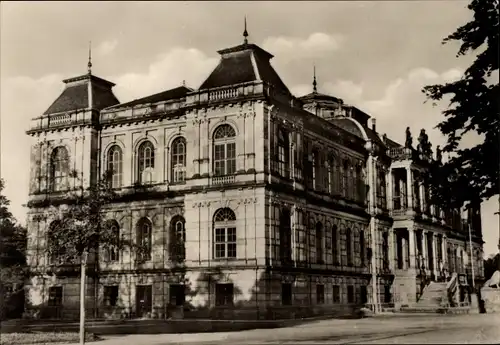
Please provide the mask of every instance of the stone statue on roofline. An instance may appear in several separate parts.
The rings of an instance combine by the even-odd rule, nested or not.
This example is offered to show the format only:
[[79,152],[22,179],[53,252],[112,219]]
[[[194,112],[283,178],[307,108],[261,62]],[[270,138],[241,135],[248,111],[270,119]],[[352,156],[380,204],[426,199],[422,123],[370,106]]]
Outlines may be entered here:
[[425,131],[425,129],[421,129],[421,131],[418,139],[419,143],[417,147],[418,152],[423,155],[427,157],[432,157],[432,145],[429,141],[428,136]]
[[408,148],[412,148],[412,138],[411,134],[410,127],[407,127],[406,130],[406,134],[405,147]]
[[436,161],[439,163],[443,162],[442,161],[442,152],[439,145],[436,148]]
[[426,142],[427,138],[427,136],[425,132],[425,129],[421,129],[420,134],[418,138],[418,142],[417,149],[419,153],[424,154],[424,151],[427,144]]

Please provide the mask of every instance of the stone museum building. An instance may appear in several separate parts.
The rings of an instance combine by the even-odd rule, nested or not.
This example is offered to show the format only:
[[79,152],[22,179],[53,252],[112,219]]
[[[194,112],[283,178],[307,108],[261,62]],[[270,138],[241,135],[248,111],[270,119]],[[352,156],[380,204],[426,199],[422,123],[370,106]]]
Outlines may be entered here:
[[221,50],[219,63],[197,90],[184,85],[122,104],[113,93],[113,83],[92,74],[90,60],[87,74],[64,80],[65,88],[44,113],[33,119],[27,133],[32,141],[28,228],[28,257],[31,270],[25,305],[35,317],[79,317],[79,268],[50,257],[44,249],[53,220],[42,217],[51,205],[63,205],[74,188],[95,183],[105,171],[112,171],[111,183],[118,197],[106,207],[105,219],[121,238],[140,244],[146,249],[139,255],[132,250],[102,251],[90,262],[87,274],[86,299],[87,317],[108,318],[227,318],[231,319],[286,318],[325,314],[346,315],[364,306],[376,309],[416,305],[429,286],[441,286],[445,294],[452,286],[451,282],[470,285],[472,270],[477,281],[482,279],[483,246],[479,206],[467,212],[443,209],[429,203],[429,192],[423,178],[432,159],[441,159],[439,150],[434,157],[424,130],[414,144],[408,129],[406,143],[398,143],[383,135],[370,115],[332,95],[319,93],[314,75],[311,93],[299,98],[292,94],[271,65],[272,54],[249,42],[245,31],[243,44]]

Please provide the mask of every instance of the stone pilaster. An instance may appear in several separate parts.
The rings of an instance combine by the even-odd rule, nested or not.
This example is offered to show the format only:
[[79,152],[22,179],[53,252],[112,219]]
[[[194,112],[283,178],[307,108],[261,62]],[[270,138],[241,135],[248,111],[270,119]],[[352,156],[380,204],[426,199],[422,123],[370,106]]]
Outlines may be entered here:
[[395,234],[395,230],[391,228],[388,233],[388,251],[389,267],[392,273],[393,272],[394,272],[396,264],[395,259],[395,242],[396,238]]
[[394,204],[393,199],[394,191],[393,189],[394,181],[393,182],[394,177],[392,171],[393,170],[389,168],[387,173],[386,174],[386,180],[388,184],[387,189],[386,187],[387,194],[386,192],[387,198],[387,206],[389,210],[393,210],[394,208]]

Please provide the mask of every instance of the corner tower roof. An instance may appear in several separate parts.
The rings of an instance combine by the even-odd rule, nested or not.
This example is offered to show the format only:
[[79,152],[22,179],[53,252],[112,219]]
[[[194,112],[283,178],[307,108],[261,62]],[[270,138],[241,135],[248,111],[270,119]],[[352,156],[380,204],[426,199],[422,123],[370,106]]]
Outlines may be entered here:
[[263,81],[273,86],[286,94],[290,94],[290,92],[270,63],[270,59],[274,56],[257,45],[249,43],[244,43],[240,45],[218,51],[221,56],[220,62],[205,81],[201,85],[199,89],[205,89],[221,87],[254,81]]
[[43,114],[45,115],[82,109],[95,109],[99,110],[120,103],[113,93],[111,88],[116,84],[88,73],[80,76],[63,80],[66,85],[63,91],[60,95]]

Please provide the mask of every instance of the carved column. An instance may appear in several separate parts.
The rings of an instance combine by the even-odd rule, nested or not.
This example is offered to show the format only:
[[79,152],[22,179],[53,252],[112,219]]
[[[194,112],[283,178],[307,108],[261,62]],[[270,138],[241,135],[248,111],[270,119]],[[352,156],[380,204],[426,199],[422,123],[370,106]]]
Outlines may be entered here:
[[424,230],[421,231],[422,250],[422,254],[423,262],[425,266],[426,270],[429,270],[429,266],[428,261],[429,253],[428,249],[427,240],[428,232]]
[[408,230],[409,238],[409,268],[414,268],[416,267],[415,252],[416,247],[415,246],[415,232],[413,228],[411,226]]
[[391,228],[388,232],[389,236],[388,237],[388,251],[389,267],[392,273],[393,271],[394,273],[396,261],[395,260],[395,230]]
[[296,204],[293,204],[291,211],[291,257],[294,262],[295,266],[298,260],[296,246],[297,248],[297,238],[296,238],[298,222],[298,217],[297,213],[298,208],[297,208]]
[[432,233],[433,237],[432,235],[433,253],[433,259],[434,273],[435,277],[438,277],[439,275],[439,271],[437,255],[437,245],[438,247],[437,235],[434,233]]
[[420,196],[421,213],[426,215],[426,208],[427,202],[425,196],[425,186],[423,182],[421,181],[419,182]]
[[410,167],[407,167],[406,170],[407,182],[406,180],[407,194],[407,200],[408,210],[413,210],[413,175],[412,171]]

